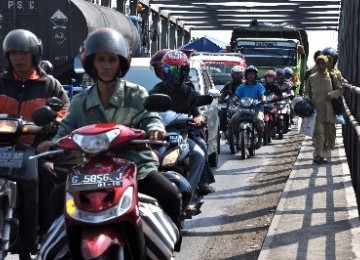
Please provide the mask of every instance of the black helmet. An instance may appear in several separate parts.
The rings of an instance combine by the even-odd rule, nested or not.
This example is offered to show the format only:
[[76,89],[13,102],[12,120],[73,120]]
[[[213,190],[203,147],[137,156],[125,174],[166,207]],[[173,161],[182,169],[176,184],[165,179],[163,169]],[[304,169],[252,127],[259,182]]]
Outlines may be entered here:
[[42,41],[33,33],[27,30],[21,29],[16,29],[9,32],[5,37],[3,43],[3,53],[5,57],[6,62],[8,62],[8,66],[12,66],[11,65],[8,59],[8,53],[11,51],[22,51],[31,53],[33,57],[33,66],[37,67],[41,58],[43,51]]
[[128,43],[121,33],[111,28],[100,28],[88,35],[84,42],[80,52],[82,63],[86,73],[91,77],[96,80],[98,78],[96,72],[93,67],[93,62],[95,54],[101,52],[107,52],[119,55],[120,63],[118,72],[116,77],[123,77],[127,72],[130,66],[131,58]]
[[51,62],[47,60],[42,60],[39,65],[46,73],[51,75],[53,71],[53,66]]
[[314,113],[314,109],[310,100],[306,99],[305,99],[298,101],[294,106],[294,111],[298,116],[302,117],[306,117],[310,116]]
[[338,58],[338,54],[336,50],[334,48],[330,47],[327,47],[322,50],[321,54],[325,55],[330,56],[332,57],[333,65],[334,67],[337,62]]
[[249,65],[246,69],[244,75],[245,79],[247,79],[247,74],[250,72],[254,72],[255,74],[255,79],[257,76],[258,70],[255,66],[251,65]]

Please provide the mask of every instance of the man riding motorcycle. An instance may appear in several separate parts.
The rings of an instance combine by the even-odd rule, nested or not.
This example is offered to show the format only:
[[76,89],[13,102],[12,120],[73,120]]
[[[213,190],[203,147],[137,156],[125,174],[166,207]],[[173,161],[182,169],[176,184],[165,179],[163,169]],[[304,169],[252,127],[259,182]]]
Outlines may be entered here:
[[[266,102],[265,91],[265,87],[260,83],[256,81],[258,70],[254,65],[249,65],[245,71],[245,79],[246,79],[245,83],[241,84],[236,90],[234,99],[237,100],[237,99],[246,97],[255,99],[264,103]],[[258,136],[258,140],[255,148],[258,149],[262,146],[263,135],[264,129],[264,119],[263,106],[259,104],[256,108],[256,112],[255,116],[256,118],[255,122],[255,126]],[[238,110],[233,116],[230,123],[233,133],[239,133],[239,123],[241,114]]]
[[[150,94],[159,93],[168,95],[172,98],[173,106],[171,110],[177,113],[182,113],[187,114],[190,112],[193,117],[193,121],[195,125],[200,126],[205,123],[205,118],[198,108],[194,108],[189,111],[191,104],[195,97],[199,95],[199,93],[186,84],[185,81],[189,73],[189,61],[186,55],[180,51],[175,50],[166,53],[162,60],[163,72],[162,77],[163,81],[155,86],[149,93]],[[212,174],[210,167],[205,168],[205,170],[211,172],[203,172],[207,162],[207,150],[205,140],[200,137],[196,133],[192,133],[189,137],[188,142],[191,150],[190,157],[190,170],[189,168],[190,175],[189,179],[192,189],[192,197],[195,198],[195,193],[200,183],[202,178],[206,178],[208,174]]]

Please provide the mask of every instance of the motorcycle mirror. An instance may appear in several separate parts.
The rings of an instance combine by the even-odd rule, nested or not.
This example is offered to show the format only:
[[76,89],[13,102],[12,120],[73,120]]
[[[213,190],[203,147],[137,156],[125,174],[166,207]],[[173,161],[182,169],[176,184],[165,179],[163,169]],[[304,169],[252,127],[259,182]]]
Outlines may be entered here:
[[195,97],[192,103],[192,107],[198,107],[208,105],[212,103],[213,99],[213,97],[209,95],[200,95]]
[[52,110],[53,109],[48,106],[41,106],[33,111],[32,116],[32,120],[36,125],[40,126],[44,126],[48,124],[53,121],[56,117],[56,112]]
[[171,109],[172,105],[172,101],[170,97],[168,95],[162,94],[150,94],[152,95],[148,96],[143,105],[144,105],[145,109],[149,111],[160,112],[164,112]]
[[59,98],[55,97],[50,97],[52,98],[48,98],[46,102],[46,105],[50,107],[53,111],[57,112],[61,110],[62,109],[64,105],[62,101]]

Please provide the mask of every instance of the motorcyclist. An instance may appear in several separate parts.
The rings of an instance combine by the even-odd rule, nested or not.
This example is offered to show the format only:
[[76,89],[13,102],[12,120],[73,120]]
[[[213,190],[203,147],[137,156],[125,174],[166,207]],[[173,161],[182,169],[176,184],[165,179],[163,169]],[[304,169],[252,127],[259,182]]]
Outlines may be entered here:
[[[226,97],[233,97],[235,93],[236,89],[243,81],[244,73],[244,69],[240,66],[238,65],[234,65],[231,70],[231,74],[232,80],[226,83],[220,92],[221,94],[221,101],[224,102]],[[227,108],[223,108],[219,111],[220,121],[220,131],[222,131],[222,133],[226,133],[227,127]]]
[[264,93],[267,95],[271,94],[275,94],[277,97],[281,97],[282,95],[282,93],[279,87],[276,83],[276,72],[272,70],[267,70],[264,77],[264,84],[266,92]]
[[53,67],[52,63],[48,60],[42,60],[39,65],[41,69],[43,69],[48,75],[52,75],[53,71]]
[[[244,77],[246,81],[237,88],[235,92],[235,96],[234,100],[242,98],[252,98],[261,101],[261,103],[266,103],[265,91],[265,87],[260,83],[256,81],[257,77],[258,70],[254,65],[249,65],[245,71]],[[258,140],[255,148],[258,149],[261,147],[263,138],[264,126],[264,117],[263,106],[260,104],[255,107],[256,112],[255,116],[256,118],[255,123],[255,127],[257,131],[258,136]],[[239,123],[241,115],[241,112],[238,111],[232,116],[230,125],[233,129],[233,133],[239,133]]]
[[[2,45],[6,71],[0,79],[0,113],[6,113],[24,116],[25,120],[32,121],[31,114],[37,108],[45,104],[48,98],[55,97],[60,98],[65,105],[63,109],[57,113],[57,119],[59,122],[64,115],[69,104],[68,96],[58,80],[47,74],[38,66],[41,59],[43,47],[40,39],[30,31],[22,29],[16,29],[9,32],[5,37]],[[39,160],[39,224],[41,232],[45,232],[51,224],[51,220],[49,213],[49,206],[48,195],[55,186],[58,177],[53,169],[53,164],[44,160]],[[35,148],[38,144],[51,136],[51,130],[49,127],[45,132],[41,132],[33,138],[33,136],[27,136],[19,141],[28,144]]]
[[[163,81],[155,86],[152,90],[149,91],[149,94],[160,93],[168,95],[172,98],[173,104],[172,109],[174,112],[188,114],[192,102],[196,96],[201,95],[185,83],[185,80],[189,72],[189,61],[186,55],[180,51],[174,50],[166,53],[162,59],[163,73]],[[208,185],[209,177],[212,173],[207,161],[207,150],[205,141],[194,132],[189,133],[188,143],[190,148],[189,179],[192,189],[192,203],[194,203],[197,188],[201,189],[201,185]],[[193,117],[193,122],[198,126],[205,124],[206,120],[205,116],[200,111],[198,108],[192,108],[190,112]],[[206,189],[201,191],[205,193]]]
[[286,79],[286,75],[285,70],[280,68],[276,70],[276,82],[278,85],[282,93],[285,93],[291,95],[293,91],[291,82],[287,81]]
[[[83,90],[73,98],[67,114],[63,120],[58,132],[53,141],[41,143],[38,147],[39,153],[49,150],[56,140],[68,134],[73,130],[80,127],[101,122],[110,122],[119,123],[146,131],[151,140],[162,139],[165,133],[164,126],[158,113],[145,111],[142,104],[148,95],[145,88],[132,83],[120,80],[127,72],[130,67],[131,58],[128,44],[125,38],[116,30],[109,28],[100,28],[89,34],[85,40],[80,54],[85,72],[95,80],[96,84]],[[145,149],[119,151],[118,156],[136,163],[138,171],[138,190],[157,199],[159,203],[180,230],[181,196],[177,188],[162,174],[158,173],[158,164],[152,155],[150,147]],[[64,198],[64,186],[57,190],[54,198]],[[180,239],[175,247],[176,252],[180,250]],[[63,209],[63,204],[55,206],[55,210]],[[138,251],[143,253],[144,248],[140,247]]]

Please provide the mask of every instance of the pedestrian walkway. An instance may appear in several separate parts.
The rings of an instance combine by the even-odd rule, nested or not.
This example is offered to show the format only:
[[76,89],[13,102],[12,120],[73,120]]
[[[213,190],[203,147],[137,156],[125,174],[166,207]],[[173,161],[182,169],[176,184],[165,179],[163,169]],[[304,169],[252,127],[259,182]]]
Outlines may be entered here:
[[327,159],[327,163],[319,165],[313,163],[312,158],[313,149],[311,139],[306,136],[298,157],[288,180],[262,248],[258,260],[284,260],[301,259],[311,260],[360,259],[360,225],[356,199],[346,158],[341,133],[341,126],[337,126],[336,148]]

